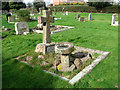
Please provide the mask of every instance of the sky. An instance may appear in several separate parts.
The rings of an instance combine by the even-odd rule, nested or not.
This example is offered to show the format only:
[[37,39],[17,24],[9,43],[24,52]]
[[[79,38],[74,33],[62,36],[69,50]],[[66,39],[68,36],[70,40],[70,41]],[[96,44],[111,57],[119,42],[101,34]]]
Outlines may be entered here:
[[[45,1],[47,5],[54,2],[52,1],[54,0],[43,0]],[[35,0],[23,0],[25,3],[32,2]],[[120,1],[120,0],[113,0],[116,2]],[[87,1],[89,0],[85,0],[83,1]],[[38,0],[38,1],[39,1],[40,0]]]

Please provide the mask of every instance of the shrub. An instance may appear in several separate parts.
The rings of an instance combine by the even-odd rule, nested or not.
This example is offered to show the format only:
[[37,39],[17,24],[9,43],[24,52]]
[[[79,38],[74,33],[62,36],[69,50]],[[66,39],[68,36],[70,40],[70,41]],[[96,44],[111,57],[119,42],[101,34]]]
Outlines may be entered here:
[[117,5],[113,5],[115,6],[110,6],[103,9],[103,12],[110,13],[119,13],[119,9],[117,8],[120,6]]
[[22,21],[29,21],[30,17],[30,15],[28,14],[30,14],[29,10],[25,10],[27,9],[23,10],[19,10],[17,11],[17,15],[21,22]]
[[84,3],[78,3],[78,5],[84,5]]
[[38,12],[36,8],[28,8],[29,12],[38,13]]

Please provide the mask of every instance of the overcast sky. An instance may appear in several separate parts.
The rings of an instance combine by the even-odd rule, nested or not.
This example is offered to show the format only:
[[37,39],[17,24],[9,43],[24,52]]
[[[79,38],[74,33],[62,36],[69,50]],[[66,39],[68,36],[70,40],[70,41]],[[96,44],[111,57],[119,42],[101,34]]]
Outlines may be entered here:
[[[53,0],[44,0],[47,4],[52,3],[53,3]],[[25,3],[32,2],[35,0],[23,0]],[[120,1],[120,0],[113,0],[117,2]],[[85,0],[83,1],[87,1],[89,0]],[[38,1],[39,1],[40,0],[38,0]]]

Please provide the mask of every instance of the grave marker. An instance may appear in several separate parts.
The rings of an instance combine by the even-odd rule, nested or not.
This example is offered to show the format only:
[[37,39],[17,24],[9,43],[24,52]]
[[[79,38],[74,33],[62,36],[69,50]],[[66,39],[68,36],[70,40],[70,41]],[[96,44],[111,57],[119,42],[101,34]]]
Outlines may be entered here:
[[8,19],[8,23],[13,23],[11,22],[15,21],[15,16],[9,16]]
[[92,14],[90,13],[88,17],[88,20],[91,21],[92,19]]
[[43,9],[39,8],[39,14],[42,14],[42,10]]
[[116,16],[116,14],[113,14],[112,17],[112,24],[115,24]]
[[68,15],[68,11],[66,11],[66,15]]
[[80,17],[79,20],[80,21],[84,22],[84,17]]
[[80,14],[79,15],[78,13],[77,18],[80,18]]
[[29,29],[28,24],[27,22],[16,22],[15,25],[15,30],[17,35],[24,34],[25,34],[25,35],[29,33]]
[[120,26],[119,22],[117,21],[116,20],[116,14],[113,14],[112,17],[112,21],[111,25],[114,26]]
[[50,22],[54,23],[54,17],[52,17],[51,11],[48,10],[44,10],[42,11],[43,15],[42,17],[39,17],[39,23],[41,23],[42,24],[43,22],[43,43],[41,43],[36,46],[36,48],[35,52],[42,52],[44,54],[51,52],[54,52],[55,50],[54,51],[55,43],[51,43],[50,33],[51,35],[50,28]]

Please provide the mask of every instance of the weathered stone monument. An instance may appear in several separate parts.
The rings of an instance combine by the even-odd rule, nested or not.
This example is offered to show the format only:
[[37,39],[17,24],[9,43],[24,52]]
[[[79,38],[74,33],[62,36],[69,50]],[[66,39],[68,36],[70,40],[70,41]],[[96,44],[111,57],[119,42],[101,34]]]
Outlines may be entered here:
[[39,14],[42,14],[42,10],[43,9],[39,8]]
[[14,20],[15,22],[15,16],[9,16],[8,19],[8,23],[13,23]]
[[50,22],[54,23],[54,17],[52,17],[51,12],[48,10],[42,10],[43,16],[41,17],[39,17],[39,23],[43,23],[43,43],[38,44],[36,47],[35,53],[36,52],[40,52],[44,54],[51,52],[54,52],[55,50],[54,51],[55,43],[51,43],[50,33],[51,35],[50,28]]
[[81,21],[84,22],[84,17],[80,17],[79,19],[80,23]]
[[116,14],[113,14],[112,17],[112,21],[111,25],[114,26],[120,26],[119,22],[117,21],[116,20]]
[[92,14],[90,13],[88,17],[88,20],[91,21],[92,19]]
[[28,24],[27,22],[16,22],[15,25],[15,30],[17,35],[25,34],[25,35],[29,33],[29,29]]
[[61,64],[58,65],[62,68],[60,69],[58,70],[60,71],[73,71],[75,69],[75,65],[72,63],[70,63],[70,56],[73,51],[74,51],[74,47],[73,43],[67,42],[63,42],[58,44],[55,46],[55,53],[61,54]]

